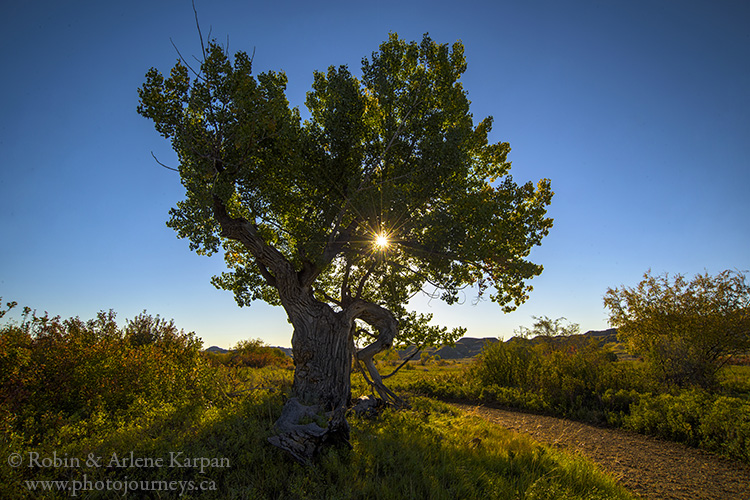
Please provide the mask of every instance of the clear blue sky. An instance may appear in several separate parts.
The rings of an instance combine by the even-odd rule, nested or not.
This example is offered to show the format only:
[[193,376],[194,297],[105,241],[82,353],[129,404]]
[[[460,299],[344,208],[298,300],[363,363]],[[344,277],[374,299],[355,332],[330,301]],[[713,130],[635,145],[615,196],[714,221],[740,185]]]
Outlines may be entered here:
[[[556,222],[549,236],[531,255],[545,267],[527,304],[507,316],[489,301],[473,307],[470,293],[464,305],[450,307],[423,299],[414,304],[446,326],[464,325],[470,337],[508,337],[520,325],[531,326],[531,315],[564,316],[585,330],[608,328],[602,297],[608,287],[636,284],[645,271],[692,274],[750,267],[750,3],[743,1],[491,1],[269,2],[197,0],[202,29],[235,50],[255,51],[256,70],[284,70],[289,77],[288,99],[303,110],[313,71],[347,63],[356,75],[360,63],[393,31],[410,40],[428,32],[438,42],[464,41],[469,65],[463,80],[476,118],[495,116],[493,139],[511,142],[514,179],[521,181],[550,177],[555,194],[550,211]],[[160,167],[151,159],[151,150],[165,163],[175,164],[175,155],[146,119],[136,115],[137,90],[150,66],[167,72],[178,58],[170,38],[186,57],[200,52],[190,0],[70,1],[3,2],[0,12],[1,62],[0,103],[0,296],[54,315],[92,317],[100,310],[115,309],[121,322],[146,309],[202,336],[206,345],[231,346],[241,339],[259,337],[271,344],[290,346],[291,330],[281,309],[259,304],[240,310],[229,292],[215,290],[208,280],[223,269],[222,257],[198,257],[165,224],[169,208],[184,195],[177,174]]]

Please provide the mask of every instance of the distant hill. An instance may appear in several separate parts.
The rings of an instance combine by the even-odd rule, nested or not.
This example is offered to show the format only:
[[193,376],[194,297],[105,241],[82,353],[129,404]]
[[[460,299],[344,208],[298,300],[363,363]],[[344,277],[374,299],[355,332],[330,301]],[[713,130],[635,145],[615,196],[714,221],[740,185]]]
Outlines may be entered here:
[[[456,359],[471,358],[479,355],[486,344],[499,342],[499,338],[477,338],[465,337],[458,340],[453,346],[429,347],[423,350],[433,356],[438,355],[443,359]],[[560,336],[552,338],[560,342],[566,342],[576,338],[596,338],[604,343],[617,342],[617,330],[615,328],[598,331],[593,330],[580,334],[567,337]],[[404,359],[413,353],[417,346],[411,346],[398,352],[400,357]],[[536,340],[532,338],[529,342],[538,342],[542,339]],[[507,341],[518,341],[514,338]]]
[[[429,347],[424,350],[432,356],[439,354],[440,358],[449,360],[456,359],[472,358],[480,354],[486,344],[499,342],[498,338],[479,338],[465,337],[456,341],[454,346]],[[567,337],[552,337],[561,343],[576,338],[593,337],[605,343],[619,343],[617,339],[617,330],[613,328],[605,330],[597,331],[591,330],[584,333]],[[398,351],[400,358],[404,359],[413,353],[417,346],[410,346],[405,349]],[[209,352],[222,353],[228,352],[228,350],[215,346],[205,349]],[[292,357],[292,349],[287,347],[274,347],[284,352],[287,356]],[[533,343],[535,339],[528,340]],[[419,353],[414,358],[418,359]],[[516,341],[513,338],[508,341]]]
[[[214,353],[220,353],[218,354],[230,352],[232,350],[222,348],[217,346],[211,346],[203,351]],[[271,346],[270,347],[278,349],[285,353],[287,356],[292,357],[292,348],[283,347]]]
[[583,334],[585,336],[594,337],[604,341],[605,342],[617,342],[617,328],[611,328],[606,330],[596,331],[592,330],[588,331]]
[[[455,359],[470,358],[478,355],[487,343],[495,343],[499,341],[497,338],[477,338],[465,337],[456,341],[454,346],[428,347],[423,350],[433,356],[438,355],[443,359]],[[400,358],[403,359],[411,355],[418,346],[410,346],[405,349],[399,351]]]
[[460,339],[452,346],[443,346],[436,350],[432,355],[438,355],[443,359],[456,359],[473,357],[479,354],[487,343],[495,343],[499,341],[497,338],[474,338],[466,337],[461,339]]
[[591,330],[582,334],[566,335],[568,336],[561,335],[549,337],[539,336],[528,339],[518,337],[514,337],[505,342],[528,342],[532,344],[536,344],[542,342],[550,342],[557,345],[564,344],[572,344],[586,341],[593,338],[599,341],[603,344],[612,343],[619,343],[617,336],[617,330],[613,328],[611,329],[597,331]]

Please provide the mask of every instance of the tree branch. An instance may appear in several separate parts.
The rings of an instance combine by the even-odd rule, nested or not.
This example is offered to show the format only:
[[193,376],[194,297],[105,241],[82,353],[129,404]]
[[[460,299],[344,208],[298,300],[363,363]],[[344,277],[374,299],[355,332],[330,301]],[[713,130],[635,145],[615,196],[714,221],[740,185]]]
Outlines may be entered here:
[[151,153],[151,155],[158,164],[163,167],[169,170],[171,170],[179,173],[180,172],[179,169],[178,169],[171,167],[168,166],[158,160],[154,154],[152,150]]
[[195,71],[190,65],[184,57],[172,39],[170,37],[170,42],[175,50],[178,54],[180,61],[195,75],[196,79],[205,81],[205,79],[200,73]]
[[[197,10],[194,0],[192,2],[192,6],[194,13],[195,20],[200,40],[203,59],[205,62],[206,56],[206,52],[203,38],[199,22]],[[210,37],[210,32],[209,35]]]
[[320,289],[316,289],[316,292],[320,293],[325,299],[325,300],[334,304],[340,307],[342,306],[342,302],[328,295],[324,290]]
[[263,277],[267,284],[273,287],[276,287],[276,280],[274,276],[270,273],[268,269],[263,263],[256,259],[255,262],[259,270],[262,277]]
[[351,268],[351,263],[349,259],[347,259],[344,274],[342,279],[341,290],[340,294],[342,303],[348,302],[351,297],[351,291],[349,287],[349,280]]
[[417,348],[407,357],[404,360],[394,371],[389,374],[381,377],[382,379],[386,379],[394,375],[413,358],[414,358],[416,354],[420,352],[427,344],[426,342]]
[[363,362],[372,380],[372,385],[383,400],[400,406],[405,402],[383,384],[382,378],[374,364],[373,357],[377,354],[391,347],[398,333],[398,322],[390,311],[374,303],[356,299],[344,310],[345,317],[352,322],[356,319],[361,319],[379,331],[375,342],[357,351],[355,358],[359,362]]
[[355,295],[355,299],[360,300],[366,282],[374,270],[376,263],[372,262],[366,273],[360,281]]
[[302,291],[296,272],[291,264],[278,249],[267,244],[259,234],[254,224],[241,217],[235,218],[230,216],[224,203],[217,195],[213,195],[213,209],[214,217],[221,227],[221,236],[240,242],[255,258],[262,275],[268,281],[271,277],[274,286],[279,290],[281,296],[298,296]]

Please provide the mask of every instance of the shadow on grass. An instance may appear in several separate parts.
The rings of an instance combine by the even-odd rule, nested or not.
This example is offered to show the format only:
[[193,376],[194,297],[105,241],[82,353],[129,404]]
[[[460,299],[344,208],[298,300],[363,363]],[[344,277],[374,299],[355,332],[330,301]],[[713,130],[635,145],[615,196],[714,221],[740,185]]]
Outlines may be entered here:
[[[412,410],[386,411],[372,421],[351,416],[353,450],[331,449],[320,456],[314,466],[302,466],[266,443],[283,402],[283,394],[262,389],[218,407],[147,407],[117,421],[93,420],[62,431],[44,445],[19,451],[25,464],[14,469],[3,463],[1,498],[73,498],[110,498],[127,493],[131,498],[262,499],[282,498],[305,499],[370,499],[429,498],[433,499],[554,498],[631,498],[590,463],[541,446],[530,439],[463,414],[449,406],[427,399],[414,399]],[[28,492],[26,481],[60,481],[36,484],[35,492]],[[55,467],[53,456],[68,462]],[[88,457],[100,457],[95,466]],[[36,457],[34,466],[28,467],[31,457]],[[9,456],[13,446],[6,441]],[[73,459],[80,459],[80,467],[75,466]]]

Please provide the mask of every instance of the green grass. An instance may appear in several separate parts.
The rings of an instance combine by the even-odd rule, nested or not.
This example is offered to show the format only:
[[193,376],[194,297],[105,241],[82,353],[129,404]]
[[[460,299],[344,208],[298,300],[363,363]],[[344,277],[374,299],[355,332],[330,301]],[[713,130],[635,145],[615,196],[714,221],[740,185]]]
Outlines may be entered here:
[[723,368],[719,375],[719,381],[723,388],[736,397],[740,397],[750,401],[750,365],[730,365]]
[[[429,498],[434,499],[577,498],[627,499],[632,497],[589,461],[540,445],[529,438],[465,414],[445,404],[426,398],[414,397],[408,410],[387,410],[374,420],[350,415],[352,449],[329,449],[311,466],[302,466],[266,442],[290,386],[291,370],[269,367],[261,369],[240,368],[231,372],[217,368],[217,378],[239,395],[228,397],[229,388],[214,400],[195,403],[151,404],[141,398],[119,415],[96,413],[85,419],[69,422],[49,432],[41,442],[31,443],[17,432],[0,439],[0,451],[4,458],[19,452],[27,463],[32,452],[41,458],[56,456],[81,459],[83,467],[0,467],[0,499],[71,498],[71,492],[28,492],[25,481],[83,481],[84,475],[91,485],[124,484],[128,481],[162,481],[176,485],[174,493],[151,492],[150,498],[251,499],[371,499]],[[229,467],[169,467],[171,452],[186,456],[227,461]],[[116,455],[118,462],[132,454],[143,459],[162,459],[162,467],[106,467]],[[420,374],[459,372],[460,365],[428,365]],[[78,491],[79,498],[112,498],[123,491]],[[417,377],[417,369],[399,374],[405,384]],[[102,457],[99,467],[85,465],[86,456]],[[179,493],[192,482],[209,490]],[[132,499],[144,496],[142,491],[129,494]]]
[[[24,486],[26,480],[82,480],[85,473],[90,482],[125,481],[210,481],[204,485],[215,489],[198,493],[187,492],[180,498],[212,498],[379,499],[421,498],[443,499],[542,498],[632,498],[591,462],[543,446],[527,438],[458,411],[445,404],[417,397],[409,411],[386,411],[374,420],[351,417],[353,450],[331,449],[312,466],[301,466],[265,442],[281,409],[283,396],[279,391],[259,390],[225,405],[210,407],[150,407],[146,405],[115,421],[93,418],[72,428],[66,428],[39,446],[25,446],[21,443],[4,441],[5,457],[14,450],[26,456],[33,451],[41,457],[88,457],[90,453],[103,457],[102,464],[130,455],[146,458],[169,457],[169,453],[182,452],[182,457],[203,457],[228,460],[229,467],[185,468],[161,467],[151,468],[61,467],[12,469],[3,463],[0,491],[1,498],[70,498],[70,494],[29,495]],[[81,492],[81,498],[112,498],[112,494]]]
[[611,479],[604,475],[590,462],[554,451],[524,436],[490,424],[480,418],[468,416],[444,404],[423,398],[413,399],[411,411],[386,412],[378,421],[355,420],[355,453],[353,457],[362,498],[606,498],[629,498]]
[[[408,390],[413,384],[426,379],[433,379],[437,377],[462,377],[466,369],[473,364],[473,360],[469,359],[445,360],[437,362],[431,361],[423,365],[419,360],[411,361],[392,376],[384,380],[385,384],[390,388],[396,390]],[[355,368],[352,379],[353,394],[355,398],[361,394],[367,394],[369,390],[361,375]],[[381,361],[376,365],[381,374],[386,376],[393,372],[401,363],[392,361],[386,362]]]

